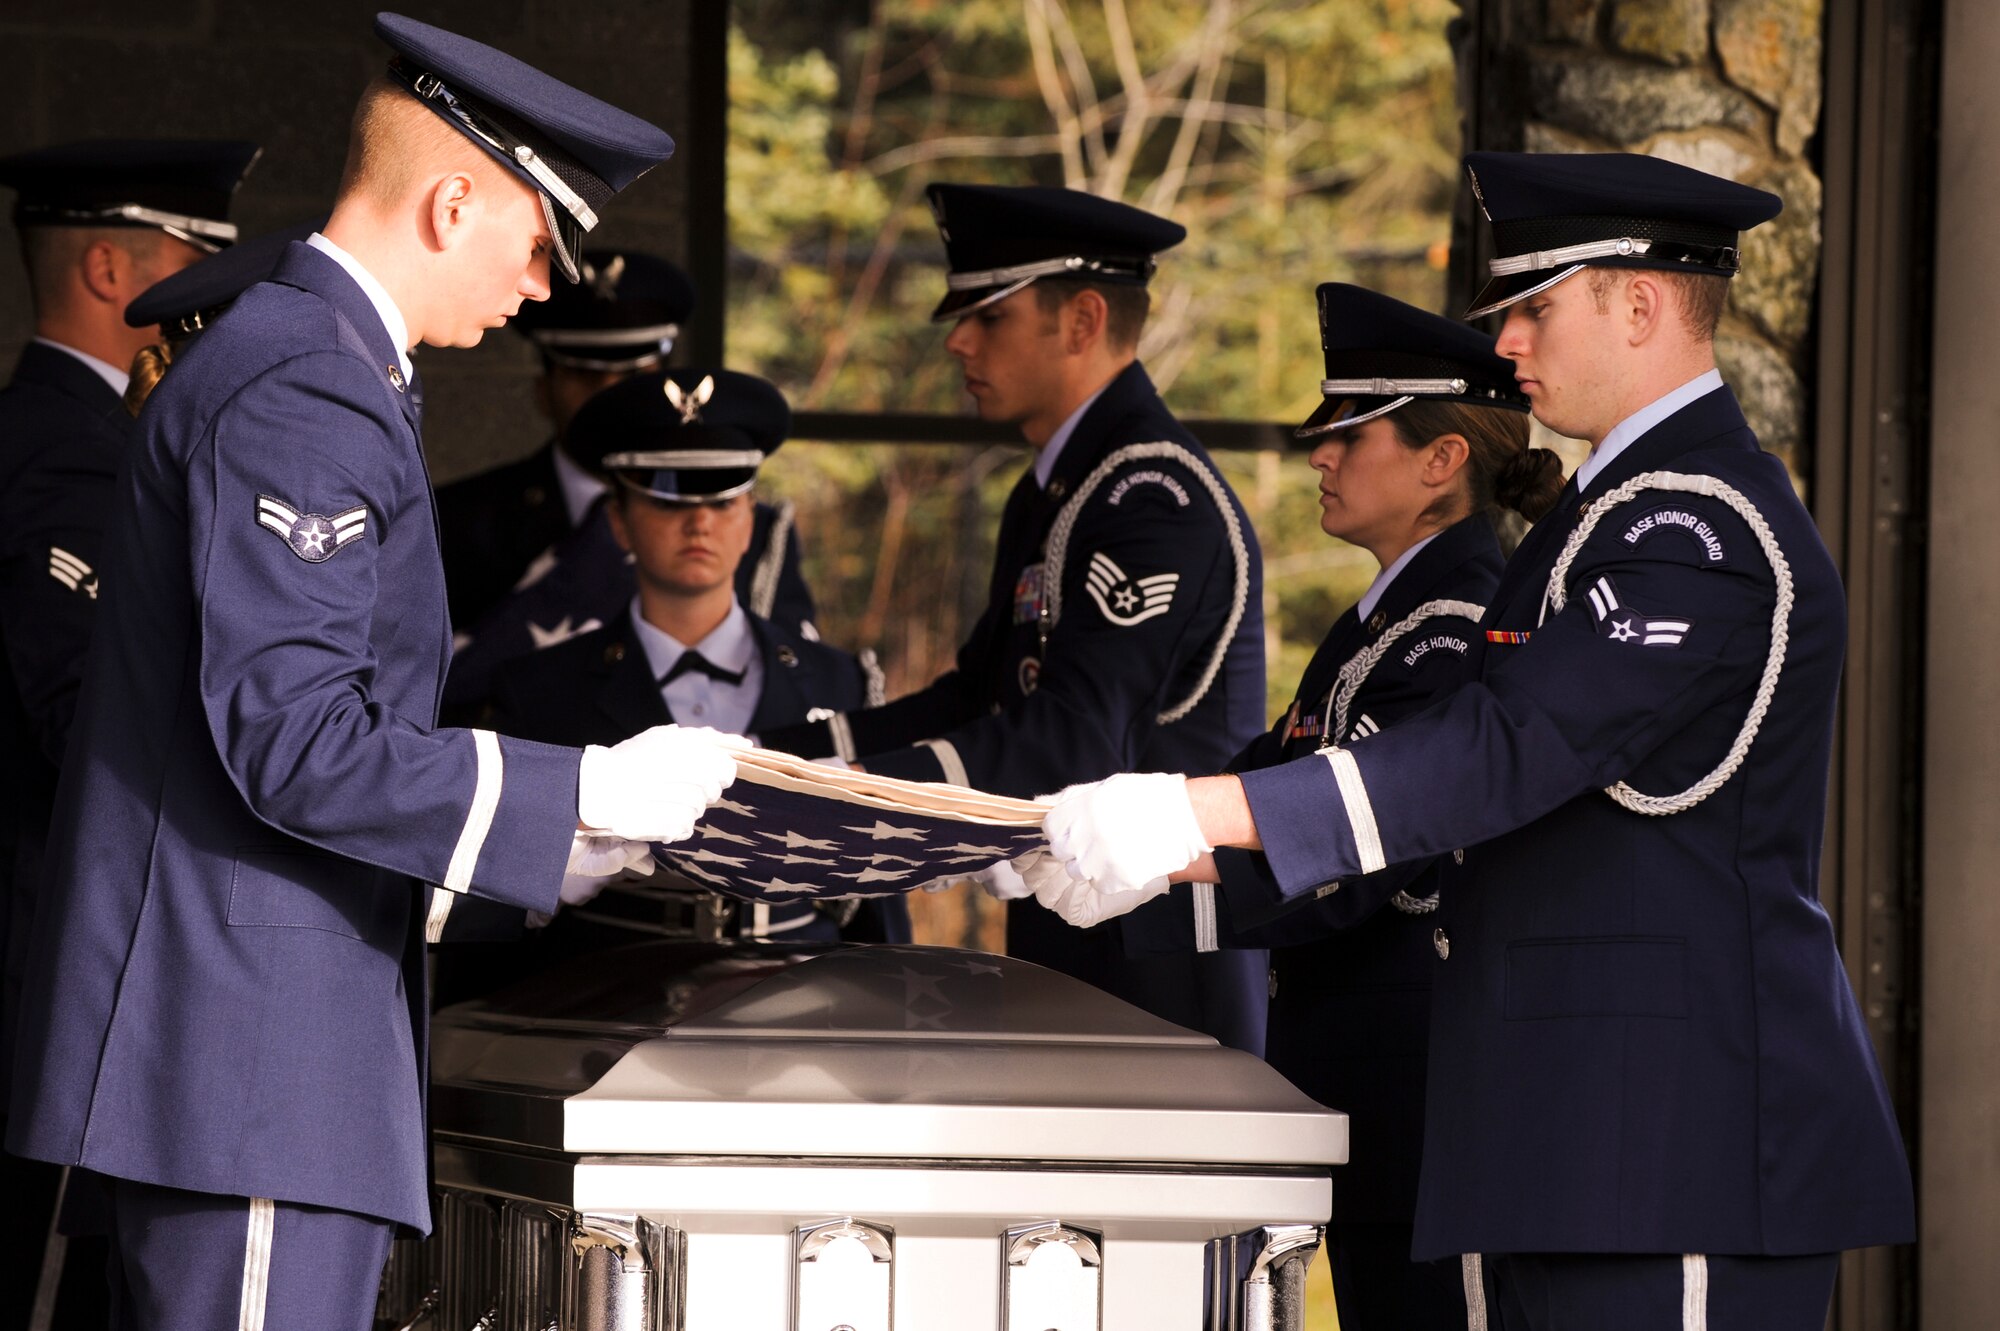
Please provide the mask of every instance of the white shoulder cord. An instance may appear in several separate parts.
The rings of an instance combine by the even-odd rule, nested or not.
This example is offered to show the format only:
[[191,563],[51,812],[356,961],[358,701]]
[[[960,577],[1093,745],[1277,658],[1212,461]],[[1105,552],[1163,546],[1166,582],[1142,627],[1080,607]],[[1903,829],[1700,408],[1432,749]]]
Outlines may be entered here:
[[[1322,747],[1331,746],[1347,729],[1352,701],[1380,661],[1397,642],[1429,619],[1440,617],[1461,617],[1477,623],[1484,618],[1485,607],[1465,601],[1442,599],[1427,602],[1389,628],[1373,643],[1358,652],[1341,666],[1329,696],[1322,731]],[[1399,890],[1389,901],[1395,908],[1409,914],[1428,914],[1437,909],[1440,900],[1436,891],[1423,898]]]
[[757,616],[768,619],[775,605],[776,595],[795,518],[795,504],[786,499],[778,505],[765,553],[757,562],[752,576],[748,610]]
[[1605,792],[1621,806],[1638,813],[1662,817],[1691,809],[1723,785],[1742,765],[1767,713],[1782,671],[1789,635],[1789,620],[1794,601],[1794,585],[1789,565],[1771,529],[1751,500],[1717,477],[1656,471],[1638,475],[1596,500],[1569,538],[1552,571],[1544,604],[1560,613],[1567,598],[1565,580],[1573,561],[1603,515],[1648,489],[1695,493],[1726,502],[1743,519],[1757,537],[1776,578],[1776,595],[1768,657],[1754,698],[1743,725],[1722,763],[1688,790],[1673,796],[1644,795],[1621,781]]
[[1485,607],[1465,601],[1440,599],[1427,602],[1389,628],[1372,644],[1362,649],[1341,666],[1328,700],[1327,722],[1322,732],[1329,742],[1347,730],[1352,701],[1380,661],[1399,640],[1431,618],[1444,617],[1466,618],[1477,624],[1485,615]]
[[1234,564],[1233,602],[1214,649],[1194,690],[1182,701],[1158,714],[1157,724],[1167,725],[1186,717],[1205,696],[1216,677],[1246,609],[1249,584],[1249,556],[1241,525],[1221,481],[1187,447],[1170,441],[1125,446],[1114,451],[1092,471],[1058,513],[1047,538],[1044,565],[1045,598],[1041,633],[1044,646],[1050,629],[1061,619],[1062,571],[1070,537],[1084,504],[1110,474],[1128,462],[1153,458],[1169,459],[1182,463],[1203,483],[1223,518]]
[[876,652],[872,649],[862,649],[857,658],[864,675],[865,687],[863,709],[882,707],[886,701],[886,680]]

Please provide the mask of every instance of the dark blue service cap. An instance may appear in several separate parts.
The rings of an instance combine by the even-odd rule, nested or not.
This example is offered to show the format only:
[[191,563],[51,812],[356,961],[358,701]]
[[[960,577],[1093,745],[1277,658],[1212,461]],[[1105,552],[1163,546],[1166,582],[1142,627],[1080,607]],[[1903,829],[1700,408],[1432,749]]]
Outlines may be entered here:
[[256,144],[243,141],[189,140],[92,140],[44,147],[0,158],[0,184],[16,190],[13,220],[18,227],[137,227],[158,229],[211,253],[237,239],[237,227],[228,221],[230,200],[262,150]]
[[1551,286],[1587,266],[1630,267],[1731,276],[1740,268],[1739,234],[1777,216],[1783,203],[1776,195],[1662,159],[1636,154],[1548,154],[1473,152],[1465,160],[1472,189],[1492,227],[1497,256],[1490,264],[1492,276],[1466,317],[1488,314]]
[[783,444],[791,425],[791,410],[780,390],[763,378],[726,370],[680,369],[639,374],[595,394],[573,418],[564,443],[575,460],[633,489],[668,501],[707,502],[725,500],[750,489],[759,465]]
[[1326,283],[1316,289],[1325,364],[1321,406],[1295,431],[1296,438],[1309,439],[1382,416],[1416,401],[1446,401],[1527,412],[1530,403],[1517,387],[1513,363],[1495,354],[1494,339],[1472,327],[1352,284]]
[[525,304],[510,322],[554,364],[583,369],[624,372],[653,368],[670,352],[694,306],[695,292],[687,273],[668,260],[638,251],[585,250],[578,284],[556,288],[547,301]]
[[243,291],[269,277],[286,248],[295,241],[305,241],[324,223],[310,222],[267,233],[233,245],[153,284],[127,305],[124,322],[137,329],[157,324],[168,337],[190,336],[214,321]]
[[578,281],[583,235],[596,227],[599,212],[613,196],[672,154],[674,142],[663,130],[566,84],[490,46],[401,15],[378,13],[374,31],[395,51],[389,73],[436,114],[477,143],[539,193],[561,271],[572,282]]
[[1040,277],[1065,277],[1145,286],[1155,269],[1155,255],[1180,243],[1187,235],[1183,226],[1128,205],[1071,189],[933,183],[926,191],[948,256],[947,294],[931,315],[934,321],[956,318],[1020,290]]

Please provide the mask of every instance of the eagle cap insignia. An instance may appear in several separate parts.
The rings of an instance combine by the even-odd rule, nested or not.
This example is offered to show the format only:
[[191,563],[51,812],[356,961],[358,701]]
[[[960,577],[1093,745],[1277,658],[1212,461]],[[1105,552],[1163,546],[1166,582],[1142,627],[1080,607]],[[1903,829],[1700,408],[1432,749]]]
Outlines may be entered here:
[[589,285],[597,299],[608,302],[615,302],[626,265],[625,255],[620,254],[615,256],[601,268],[589,262],[583,264],[579,273],[583,282]]
[[681,414],[682,425],[698,424],[700,417],[700,408],[711,399],[715,387],[713,375],[705,375],[691,392],[683,389],[678,383],[671,379],[664,381],[663,392],[669,401]]
[[298,557],[309,563],[323,562],[365,533],[368,509],[364,504],[330,515],[305,513],[277,498],[260,494],[257,498],[257,523],[281,538]]

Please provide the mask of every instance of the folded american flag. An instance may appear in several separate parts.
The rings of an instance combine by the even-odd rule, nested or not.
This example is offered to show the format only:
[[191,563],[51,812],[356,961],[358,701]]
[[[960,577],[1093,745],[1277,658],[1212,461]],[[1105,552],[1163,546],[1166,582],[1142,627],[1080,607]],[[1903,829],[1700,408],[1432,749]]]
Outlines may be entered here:
[[1041,846],[1044,805],[943,784],[920,783],[838,769],[757,748],[738,755],[738,777],[685,841],[653,847],[659,864],[709,889],[755,900],[785,901],[901,893],[936,879],[967,876]]

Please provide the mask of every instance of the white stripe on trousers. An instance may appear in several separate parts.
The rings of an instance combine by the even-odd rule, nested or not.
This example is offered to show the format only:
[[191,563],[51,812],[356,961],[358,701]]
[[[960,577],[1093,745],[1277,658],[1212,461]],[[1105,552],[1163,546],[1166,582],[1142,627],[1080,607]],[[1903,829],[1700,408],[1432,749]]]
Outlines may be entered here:
[[70,1166],[64,1166],[61,1170],[50,1216],[38,1279],[27,1331],[48,1331],[52,1325],[66,1253],[67,1240],[58,1227],[71,1174]]
[[265,1319],[275,1218],[275,1203],[270,1198],[250,1198],[249,1204],[238,1331],[263,1331]]
[[[1682,1331],[1707,1331],[1707,1310],[1709,1285],[1706,1255],[1685,1253],[1682,1257],[1683,1282]],[[1462,1277],[1467,1307],[1467,1331],[1489,1331],[1481,1254],[1469,1253],[1461,1256]]]

